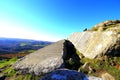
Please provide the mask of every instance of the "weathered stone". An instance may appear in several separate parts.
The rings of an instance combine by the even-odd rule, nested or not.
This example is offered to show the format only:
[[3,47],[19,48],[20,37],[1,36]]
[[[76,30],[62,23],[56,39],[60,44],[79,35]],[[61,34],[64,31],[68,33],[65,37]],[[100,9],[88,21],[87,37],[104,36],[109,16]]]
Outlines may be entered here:
[[62,41],[59,41],[46,47],[39,50],[24,57],[17,62],[14,66],[16,70],[19,70],[26,73],[33,73],[37,75],[41,75],[41,74],[49,72],[55,69],[56,68],[62,67],[61,66],[63,63],[62,57],[63,53],[63,49],[65,40],[60,40]]
[[[75,51],[76,52],[73,45],[69,41],[65,40],[61,40],[61,41],[56,42],[53,44],[47,46],[37,51],[26,56],[22,58],[18,61],[16,63],[14,66],[14,68],[22,73],[31,73],[37,75],[42,75],[46,73],[50,72],[58,68],[65,67],[65,64],[66,60],[69,60],[69,58],[75,58],[77,57],[74,57],[78,55],[75,55]],[[70,51],[68,50],[69,48],[70,50]],[[75,60],[77,61],[79,60]],[[74,59],[73,60],[75,61]]]
[[115,80],[115,78],[111,75],[109,73],[105,73],[101,75],[102,79],[105,80]]
[[98,31],[87,31],[83,32],[77,32],[72,34],[68,37],[68,41],[69,39],[74,45],[76,49],[86,57],[89,58],[93,59],[97,57],[101,57],[103,55],[107,54],[111,54],[111,53],[114,49],[117,44],[119,44],[120,40],[120,34],[116,33],[118,32],[112,31],[106,31],[102,32]]
[[51,73],[46,75],[46,76],[39,80],[103,80],[100,78],[91,76],[87,76],[84,74],[83,73],[72,70],[64,69],[59,69],[61,70],[57,70]]
[[120,20],[107,20],[107,21],[100,23],[94,26],[95,27],[101,27],[108,26],[120,23]]

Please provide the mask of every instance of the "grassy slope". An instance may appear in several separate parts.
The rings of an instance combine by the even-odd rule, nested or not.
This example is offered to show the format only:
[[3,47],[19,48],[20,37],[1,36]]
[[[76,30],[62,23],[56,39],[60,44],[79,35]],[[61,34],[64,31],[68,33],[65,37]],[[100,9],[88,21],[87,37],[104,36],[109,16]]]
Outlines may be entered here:
[[[78,70],[78,71],[82,72],[86,74],[96,76],[101,77],[101,74],[106,73],[106,72],[112,75],[115,79],[115,80],[119,80],[120,78],[120,74],[119,76],[120,72],[120,57],[116,57],[108,56],[110,57],[106,56],[103,56],[103,57],[96,59],[94,59],[94,60],[83,57],[81,60],[81,63],[84,64],[87,62],[89,63],[89,65],[93,70],[93,71],[89,73],[90,69],[89,71],[89,68],[87,68],[83,69],[81,65]],[[81,53],[77,52],[78,55],[83,55]]]
[[[40,41],[28,40],[20,39],[4,38],[0,38],[0,44],[1,42],[0,47],[0,80],[39,80],[39,78],[41,77],[30,74],[21,74],[13,69],[12,66],[18,59],[20,57],[22,57],[37,50],[38,49],[39,49],[52,43],[50,42],[44,41]],[[6,52],[7,51],[9,52]],[[3,53],[4,52],[6,53]]]
[[[12,68],[12,66],[17,60],[17,58],[11,58],[13,59],[5,60],[1,60],[0,63],[0,80],[39,80],[39,79],[41,77],[37,76],[30,74],[21,74],[16,71]],[[4,78],[5,78],[6,79],[4,79]]]

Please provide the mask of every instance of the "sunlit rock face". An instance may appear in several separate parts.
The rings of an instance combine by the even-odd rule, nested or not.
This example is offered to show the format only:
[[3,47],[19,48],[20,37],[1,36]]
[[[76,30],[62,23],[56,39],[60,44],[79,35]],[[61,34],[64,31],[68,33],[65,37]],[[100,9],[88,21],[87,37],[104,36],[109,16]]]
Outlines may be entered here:
[[37,51],[26,56],[22,58],[18,61],[17,62],[14,66],[15,69],[21,71],[23,73],[34,73],[36,75],[40,75],[53,71],[53,70],[58,68],[61,67],[62,63],[63,65],[63,58],[62,60],[63,53],[63,49],[65,40],[60,40],[62,41],[59,41],[50,45],[47,46],[41,49],[40,49]]
[[[68,40],[72,42],[77,50],[81,53],[86,57],[92,59],[103,56],[103,55],[107,54],[111,54],[111,53],[114,49],[114,52],[115,50],[119,48],[120,44],[119,46],[120,42],[120,34],[118,32],[114,31],[86,31],[84,32],[76,32],[72,34],[68,37]],[[116,52],[112,53],[113,54],[118,52]],[[116,49],[115,48],[116,45]]]

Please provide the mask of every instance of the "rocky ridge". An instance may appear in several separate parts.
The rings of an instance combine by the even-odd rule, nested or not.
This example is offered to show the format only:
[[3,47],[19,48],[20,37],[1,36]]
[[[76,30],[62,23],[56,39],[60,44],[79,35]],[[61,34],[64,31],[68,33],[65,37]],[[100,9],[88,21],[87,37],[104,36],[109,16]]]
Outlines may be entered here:
[[[92,64],[94,63],[95,65],[97,61],[98,63],[98,65],[97,66],[102,66],[103,68],[103,63],[107,65],[109,65],[104,67],[108,68],[108,66],[112,67],[113,66],[117,63],[118,64],[117,60],[118,59],[114,58],[114,61],[111,61],[109,57],[101,59],[102,60],[96,60],[100,58],[100,57],[111,56],[120,56],[120,20],[115,20],[113,21],[106,21],[95,26],[92,30],[88,30],[83,32],[76,32],[70,35],[67,40],[63,40],[56,42],[53,44],[49,45],[46,47],[39,50],[24,57],[19,60],[14,64],[14,68],[22,73],[29,73],[37,75],[44,75],[48,73],[49,73],[51,74],[45,75],[48,76],[41,79],[46,80],[61,80],[59,79],[67,80],[67,78],[70,80],[73,80],[71,79],[65,76],[71,76],[75,77],[74,72],[73,70],[77,70],[80,66],[80,70],[79,71],[81,72],[82,69],[84,69],[83,73],[85,72],[86,74],[86,70],[91,70],[90,74],[96,72],[96,69],[92,68],[90,64],[94,65]],[[88,77],[88,76],[84,74],[85,76],[83,77],[87,76],[87,80],[106,80],[110,78],[110,80],[116,80],[109,74],[103,74],[102,76],[98,76],[103,78]],[[81,61],[84,59],[81,56],[81,54],[91,62],[93,62],[93,63],[88,64],[88,69],[83,68],[87,65],[81,63]],[[64,69],[62,68],[73,69],[67,72],[69,73],[73,72],[73,74],[68,74],[64,74],[66,70],[56,70],[59,69]],[[83,75],[82,74],[78,72],[76,73],[75,74],[78,75],[78,78]],[[54,77],[56,79],[51,79],[52,76],[52,78]],[[76,79],[72,79],[74,80],[78,80],[77,77]],[[77,51],[80,53],[79,55],[77,52]],[[81,78],[81,80],[85,80],[83,79]],[[115,64],[114,63],[114,62],[117,62]],[[110,61],[110,63],[107,62]],[[96,66],[92,66],[95,67],[97,67]],[[65,75],[64,76],[62,75],[61,74]],[[55,76],[60,76],[58,77]],[[49,72],[53,72],[51,73]],[[62,79],[61,77],[62,76]],[[66,79],[63,79],[64,78]],[[95,63],[94,62],[95,61]]]
[[113,30],[112,31],[120,32],[120,20],[109,20],[102,22],[94,26],[91,30],[94,31],[105,31],[105,30],[109,31]]
[[[90,32],[92,31],[86,31],[84,32],[78,32],[71,34],[69,38],[67,39],[70,41],[74,44],[75,48],[86,57],[92,59],[103,56],[103,55],[108,54],[112,54],[116,55],[119,53],[114,49],[117,48],[115,49],[119,48],[118,44],[120,40],[120,34],[116,33],[118,32],[112,31],[103,31],[105,32],[94,31]],[[112,51],[115,50],[115,51],[113,54]]]

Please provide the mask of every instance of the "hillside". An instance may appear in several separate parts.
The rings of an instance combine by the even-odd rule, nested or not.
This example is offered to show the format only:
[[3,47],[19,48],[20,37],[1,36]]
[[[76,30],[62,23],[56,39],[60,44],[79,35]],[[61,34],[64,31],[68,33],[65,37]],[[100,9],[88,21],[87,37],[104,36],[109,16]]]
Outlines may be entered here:
[[35,51],[36,50],[37,50],[46,46],[52,43],[53,42],[44,41],[40,41],[34,40],[24,39],[10,38],[0,38],[0,56],[7,56],[8,57],[14,54],[15,55],[17,55],[15,56],[22,54],[20,55],[24,55],[24,53],[27,54]]

